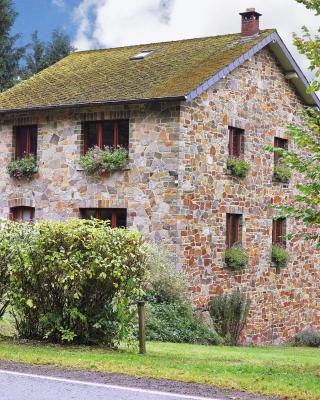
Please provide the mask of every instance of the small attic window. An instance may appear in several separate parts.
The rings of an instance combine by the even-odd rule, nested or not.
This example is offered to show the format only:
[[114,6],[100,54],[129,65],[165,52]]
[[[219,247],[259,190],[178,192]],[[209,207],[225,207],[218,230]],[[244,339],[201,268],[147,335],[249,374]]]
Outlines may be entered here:
[[144,50],[130,57],[130,60],[137,60],[144,59],[153,53],[154,53],[155,50]]

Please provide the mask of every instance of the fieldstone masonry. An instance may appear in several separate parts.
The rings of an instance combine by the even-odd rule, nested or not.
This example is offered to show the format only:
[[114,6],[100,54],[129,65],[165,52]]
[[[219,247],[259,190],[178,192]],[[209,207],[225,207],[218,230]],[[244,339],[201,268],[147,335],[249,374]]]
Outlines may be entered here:
[[[247,293],[252,301],[250,317],[242,339],[244,343],[266,344],[283,342],[302,329],[311,326],[320,329],[320,269],[319,254],[311,242],[291,241],[288,246],[291,256],[290,265],[278,274],[271,261],[271,236],[273,211],[267,206],[273,203],[291,202],[294,192],[293,186],[297,176],[288,186],[273,182],[273,156],[264,150],[265,144],[273,145],[274,137],[285,137],[285,126],[297,119],[297,112],[302,104],[269,51],[264,49],[191,103],[166,102],[138,104],[7,114],[0,117],[0,217],[7,218],[11,207],[22,205],[35,207],[35,218],[62,219],[79,216],[79,208],[86,207],[128,208],[128,226],[138,228],[147,240],[166,243],[174,257],[178,268],[183,268],[190,274],[190,288],[195,307],[205,312],[212,296],[238,289]],[[130,122],[129,166],[127,170],[99,178],[87,177],[78,165],[83,148],[83,134],[80,123],[87,120],[117,119],[128,118]],[[17,182],[7,176],[6,167],[14,152],[13,125],[38,124],[38,157],[39,172],[34,180]],[[234,274],[226,269],[224,263],[226,216],[227,212],[244,214],[242,240],[250,255],[250,265],[244,272]],[[228,153],[228,125],[245,129],[245,158],[251,165],[251,173],[243,180],[231,177],[225,167]],[[299,227],[288,222],[288,231],[293,232]]]

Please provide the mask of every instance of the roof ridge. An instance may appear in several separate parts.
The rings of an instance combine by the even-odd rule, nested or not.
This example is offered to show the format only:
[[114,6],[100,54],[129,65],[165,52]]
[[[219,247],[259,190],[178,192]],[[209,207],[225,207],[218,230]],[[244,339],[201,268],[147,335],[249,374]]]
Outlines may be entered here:
[[[218,38],[237,36],[241,39],[241,33],[240,32],[236,33],[226,34],[198,37],[181,39],[156,42],[144,43],[125,46],[112,47],[108,48],[85,50],[75,51],[69,55],[94,52],[103,52],[115,50],[119,49],[120,50],[125,49],[136,48],[144,46],[148,46],[165,44],[174,43],[185,42],[189,42],[209,39]],[[269,32],[271,33],[277,30],[274,28],[270,28],[268,29],[260,30],[260,34],[265,34],[263,33]],[[257,40],[260,36],[252,37],[252,40]],[[247,40],[248,42],[248,37]]]

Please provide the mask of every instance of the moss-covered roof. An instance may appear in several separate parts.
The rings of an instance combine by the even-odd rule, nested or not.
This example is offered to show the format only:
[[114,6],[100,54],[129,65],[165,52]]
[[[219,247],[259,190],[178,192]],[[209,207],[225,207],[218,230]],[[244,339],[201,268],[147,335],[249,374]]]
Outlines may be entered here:
[[[244,41],[239,34],[157,43],[101,50],[75,52],[27,80],[0,94],[0,111],[38,109],[75,105],[180,97],[185,96],[209,78],[227,66],[271,34],[273,30],[261,31],[259,37]],[[143,50],[155,50],[150,56],[140,60],[130,60],[130,57]]]

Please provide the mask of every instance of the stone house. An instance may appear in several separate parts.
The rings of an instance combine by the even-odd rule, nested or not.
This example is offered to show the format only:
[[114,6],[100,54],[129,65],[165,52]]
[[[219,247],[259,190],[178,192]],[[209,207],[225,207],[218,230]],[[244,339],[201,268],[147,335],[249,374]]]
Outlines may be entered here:
[[[239,289],[252,299],[252,307],[243,342],[257,344],[280,343],[306,327],[320,328],[320,271],[319,254],[311,242],[293,241],[285,243],[291,256],[287,268],[279,270],[274,267],[271,257],[272,244],[279,242],[284,246],[284,232],[290,233],[299,229],[298,224],[290,221],[273,222],[274,213],[269,204],[291,203],[299,176],[294,176],[289,183],[277,183],[274,178],[275,157],[264,149],[266,145],[290,148],[294,145],[286,135],[286,124],[298,121],[298,111],[305,105],[320,106],[316,95],[306,93],[307,81],[275,30],[259,30],[259,13],[250,8],[242,15],[242,32],[237,34],[74,53],[59,62],[0,95],[0,217],[22,219],[58,219],[93,216],[110,219],[114,225],[138,228],[147,240],[166,244],[175,258],[177,267],[185,269],[190,275],[190,287],[195,307],[205,310],[214,295]],[[127,145],[130,163],[126,170],[98,177],[87,176],[79,164],[80,157],[92,145]],[[7,174],[9,160],[22,157],[26,153],[35,154],[39,170],[33,180],[15,180]],[[225,249],[239,241],[249,254],[249,264],[242,272],[232,272],[225,266]],[[250,172],[244,179],[232,176],[226,166],[228,157],[242,158],[250,164]]]

